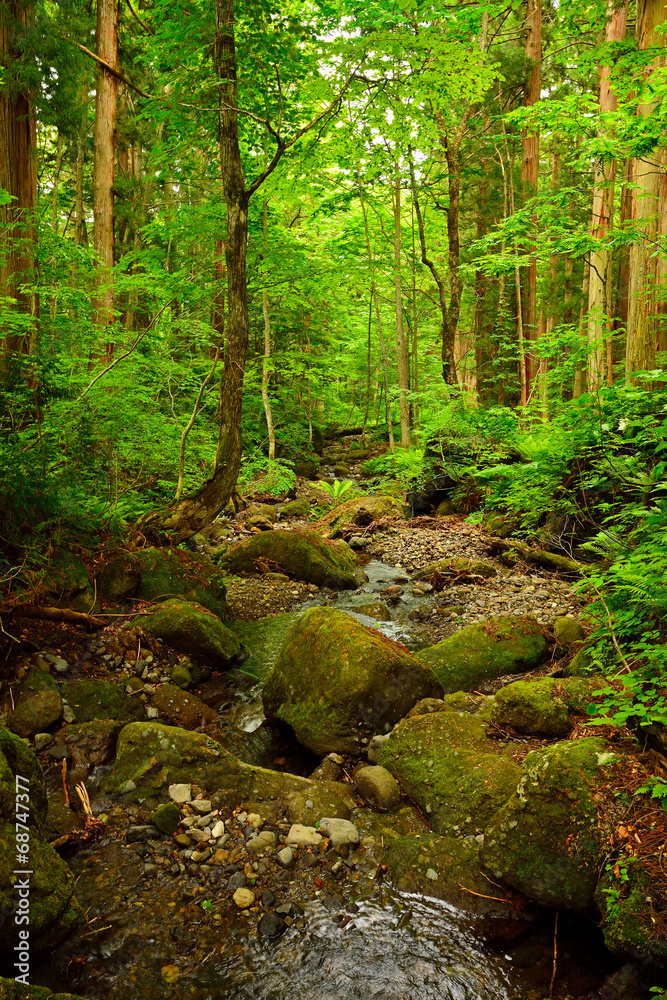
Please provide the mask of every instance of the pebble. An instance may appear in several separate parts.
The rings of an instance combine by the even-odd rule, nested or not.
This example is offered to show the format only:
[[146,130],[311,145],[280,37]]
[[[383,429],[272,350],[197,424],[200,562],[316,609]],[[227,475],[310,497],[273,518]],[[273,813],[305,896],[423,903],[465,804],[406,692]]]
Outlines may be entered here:
[[240,887],[234,893],[232,898],[235,904],[241,909],[246,909],[251,906],[252,906],[255,901],[255,893],[246,888]]
[[210,800],[200,799],[195,799],[190,802],[190,804],[195,811],[202,815],[207,814],[211,812],[211,804]]
[[37,733],[34,738],[35,748],[37,751],[41,751],[43,749],[51,743],[53,738],[50,734],[46,733]]
[[276,913],[266,913],[261,918],[258,924],[257,930],[260,938],[269,939],[269,940],[279,938],[287,929],[287,924],[284,918],[280,915]]
[[244,886],[246,882],[246,877],[243,872],[239,871],[231,875],[227,883],[227,888],[230,890],[235,890]]
[[213,839],[218,839],[224,834],[225,830],[224,822],[219,820],[214,824],[211,830],[211,835]]
[[276,835],[270,831],[264,831],[257,836],[249,840],[245,846],[246,851],[253,853],[257,853],[275,847],[276,843]]
[[275,855],[276,861],[285,869],[290,869],[294,868],[295,862],[295,857],[291,847],[285,847]]
[[428,879],[432,881],[438,881],[438,873],[432,868],[428,868],[425,874]]

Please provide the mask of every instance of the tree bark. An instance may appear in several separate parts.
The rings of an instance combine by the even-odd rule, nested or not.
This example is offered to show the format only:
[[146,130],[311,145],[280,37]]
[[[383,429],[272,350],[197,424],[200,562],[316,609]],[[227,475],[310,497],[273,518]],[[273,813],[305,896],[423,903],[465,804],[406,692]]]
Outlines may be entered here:
[[[537,338],[537,262],[534,239],[529,245],[530,261],[522,295],[524,309],[523,324],[523,334],[525,357],[526,399],[530,397],[537,371],[536,360],[530,349],[530,343]],[[541,0],[527,0],[525,56],[529,64],[529,70],[524,89],[524,107],[531,107],[539,101],[541,85],[541,27],[542,17]],[[522,136],[522,163],[521,176],[524,204],[538,194],[539,159],[539,135],[536,130],[530,135],[526,129]],[[535,231],[537,226],[537,215],[534,211],[531,221]]]
[[[264,326],[264,348],[262,370],[261,392],[268,434],[268,457],[270,461],[275,461],[276,445],[275,432],[269,390],[271,350],[271,330],[268,300],[268,291],[265,283],[262,290],[262,302]],[[263,247],[265,258],[267,251],[267,199],[263,200]]]
[[[114,260],[114,210],[113,187],[115,177],[114,160],[116,105],[118,77],[98,62],[95,113],[93,188],[94,246],[99,262],[96,291],[93,300],[93,322],[102,332],[114,322],[114,297],[112,279]],[[118,15],[117,0],[97,0],[97,55],[116,70],[118,60]],[[107,358],[113,356],[114,345],[107,340],[106,349]]]
[[[13,198],[9,204],[0,206],[0,229],[4,235],[4,245],[0,263],[0,294],[16,300],[18,311],[39,319],[39,298],[33,287],[36,282],[36,233],[35,216],[37,205],[36,122],[29,92],[21,80],[13,80],[10,64],[22,60],[19,37],[26,32],[33,16],[32,6],[20,0],[3,1],[0,5],[0,70],[5,69],[4,77],[0,72],[0,178],[0,186]],[[14,334],[4,335],[5,355],[32,353],[36,334]]]
[[[612,301],[612,255],[610,250],[602,244],[613,224],[616,161],[596,163],[592,204],[591,235],[601,245],[591,253],[588,300],[588,338],[590,350],[588,370],[588,390],[596,393],[612,373],[607,363],[607,351],[605,340],[611,333]],[[605,42],[620,42],[625,38],[627,19],[628,0],[614,10],[612,1],[605,33]],[[617,102],[611,86],[609,65],[601,65],[600,70],[599,111],[601,116],[615,111]]]
[[[658,301],[665,288],[658,288],[657,241],[663,225],[661,218],[661,182],[666,166],[665,151],[656,146],[654,150],[634,159],[633,166],[634,187],[632,216],[636,231],[636,240],[630,250],[629,296],[626,361],[626,379],[631,382],[633,373],[654,367],[656,350],[660,340],[660,327],[665,318],[660,316]],[[663,0],[637,0],[637,38],[640,51],[653,46],[665,46],[665,36],[659,29],[667,17]],[[644,80],[650,79],[652,72],[665,65],[665,56],[659,55],[645,71]],[[638,116],[648,118],[655,111],[654,103],[643,103],[637,109]]]
[[401,440],[401,447],[409,448],[411,443],[409,403],[408,399],[409,389],[409,361],[408,346],[403,319],[401,269],[401,180],[399,166],[396,160],[395,169],[393,199],[394,231],[394,277],[396,338]]

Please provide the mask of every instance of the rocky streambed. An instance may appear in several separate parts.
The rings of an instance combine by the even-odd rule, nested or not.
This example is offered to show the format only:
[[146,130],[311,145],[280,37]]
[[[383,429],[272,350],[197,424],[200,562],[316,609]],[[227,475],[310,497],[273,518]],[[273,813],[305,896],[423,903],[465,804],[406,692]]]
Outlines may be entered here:
[[[351,547],[305,525],[299,512],[215,554],[228,579],[205,556],[149,550],[116,558],[100,572],[97,590],[118,617],[102,631],[86,635],[77,625],[23,623],[22,650],[7,669],[0,761],[3,844],[11,839],[13,774],[30,771],[36,804],[32,842],[44,876],[35,887],[34,942],[42,949],[30,982],[88,997],[298,998],[305,996],[412,998],[648,998],[667,954],[662,929],[663,889],[655,874],[667,833],[661,811],[631,796],[652,770],[628,732],[586,727],[586,710],[600,681],[577,675],[585,630],[576,620],[582,606],[568,579],[493,555],[482,532],[451,517],[408,527],[397,518],[352,526]],[[7,916],[14,905],[11,856],[0,856],[0,891]],[[0,930],[0,946],[11,950],[15,926],[7,918]],[[7,950],[1,973],[12,975]]]

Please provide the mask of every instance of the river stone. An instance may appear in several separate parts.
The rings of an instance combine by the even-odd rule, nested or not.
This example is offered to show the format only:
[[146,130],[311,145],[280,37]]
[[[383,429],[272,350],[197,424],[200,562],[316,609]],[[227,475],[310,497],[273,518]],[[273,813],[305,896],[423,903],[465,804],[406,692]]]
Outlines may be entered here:
[[255,895],[253,891],[243,887],[239,887],[235,891],[232,898],[235,904],[241,909],[246,909],[253,905],[255,901]]
[[318,455],[314,453],[303,453],[298,456],[293,465],[294,472],[297,477],[312,480],[316,479],[320,471],[320,460]]
[[402,646],[341,611],[317,607],[304,612],[290,628],[280,654],[264,688],[263,701],[267,720],[289,724],[301,744],[323,756],[331,752],[344,753],[359,752],[361,739],[388,728],[405,714],[419,698],[440,693],[439,686],[430,672]]
[[78,723],[91,722],[102,719],[129,721],[143,715],[143,705],[138,699],[128,696],[119,683],[96,678],[81,678],[65,682],[61,687],[62,695],[72,709]]
[[287,818],[290,823],[311,826],[324,815],[345,819],[349,819],[352,811],[344,801],[323,783],[319,783],[306,792],[300,792],[291,797],[287,811]]
[[107,562],[102,569],[97,579],[98,590],[107,600],[114,603],[122,601],[134,595],[139,585],[141,578],[140,561],[134,553],[121,553]]
[[384,746],[389,738],[389,734],[384,735],[375,735],[370,741],[367,751],[367,760],[370,765],[374,765],[378,763]]
[[0,951],[11,951],[17,943],[17,928],[12,918],[17,906],[16,881],[22,877],[14,872],[21,867],[16,860],[17,787],[16,774],[29,781],[29,810],[26,818],[29,829],[29,857],[30,907],[30,942],[33,949],[49,949],[54,947],[84,921],[84,915],[74,896],[74,876],[67,865],[43,838],[47,811],[46,789],[37,758],[24,741],[4,727],[0,727],[0,912],[6,919],[0,920]]
[[158,709],[160,717],[170,724],[191,730],[217,722],[218,717],[216,712],[195,696],[170,683],[166,683],[159,686],[152,698],[152,706]]
[[287,836],[286,841],[286,846],[318,846],[323,839],[321,834],[313,827],[307,827],[301,824],[293,824],[290,829]]
[[327,516],[329,527],[327,533],[329,537],[334,538],[339,537],[345,530],[354,527],[366,527],[374,521],[389,517],[404,519],[405,515],[402,504],[392,496],[370,496],[349,500],[337,506],[334,513]]
[[474,690],[482,683],[507,674],[522,673],[537,667],[546,659],[548,652],[546,641],[537,622],[522,618],[504,617],[489,620],[484,623],[467,626],[441,642],[416,654],[418,659],[432,670],[446,692]]
[[356,779],[357,789],[362,798],[374,809],[378,811],[389,811],[397,805],[400,799],[400,789],[395,779],[386,768],[379,766],[370,766],[361,769],[357,774]]
[[258,853],[269,849],[273,849],[276,845],[276,835],[271,831],[264,831],[247,841],[244,849],[250,853]]
[[362,614],[380,621],[391,621],[391,615],[389,610],[385,604],[378,601],[357,605],[353,610],[358,613]]
[[262,570],[268,562],[275,564],[283,571],[299,580],[334,589],[355,588],[358,584],[358,567],[355,555],[343,542],[332,542],[321,537],[317,532],[304,530],[275,530],[260,533],[230,548],[222,558],[221,563],[227,571],[235,573],[246,572],[254,573]]
[[290,847],[285,847],[275,854],[275,859],[284,869],[288,870],[294,868],[295,864],[295,859],[293,851]]
[[108,764],[113,760],[118,736],[124,724],[122,720],[101,719],[91,722],[62,726],[55,735],[56,742],[65,745],[71,755],[72,767],[77,768],[90,768]]
[[281,915],[274,913],[265,913],[258,923],[257,931],[260,939],[272,940],[281,936],[287,930],[287,923]]
[[[476,932],[495,940],[510,940],[526,930],[537,914],[537,908],[519,894],[491,888],[487,878],[482,875],[480,869],[479,847],[473,838],[457,838],[425,832],[401,837],[385,837],[383,857],[394,885],[399,891],[443,900],[472,916]],[[430,869],[438,875],[435,880],[427,876]]]
[[319,829],[324,835],[328,837],[333,848],[338,849],[345,846],[358,844],[360,839],[358,830],[354,824],[347,820],[331,817],[324,817],[320,820]]
[[178,663],[173,668],[171,676],[172,683],[184,690],[188,690],[192,686],[193,682],[192,674],[188,666],[183,663]]
[[516,681],[500,689],[496,694],[491,712],[491,722],[502,729],[511,728],[521,734],[543,736],[549,738],[559,738],[568,734],[572,729],[572,725],[566,704],[559,695],[559,685],[551,678],[542,678],[534,681]]
[[63,712],[63,705],[61,696],[57,690],[42,690],[32,694],[28,694],[18,702],[15,709],[8,716],[8,728],[21,737],[32,738],[36,734],[48,729],[61,719]]
[[557,641],[560,645],[567,646],[575,642],[582,641],[586,636],[586,632],[579,622],[570,616],[561,616],[554,619],[554,632]]
[[161,833],[169,835],[174,834],[179,825],[181,818],[179,809],[175,802],[171,802],[162,804],[152,813],[151,820]]
[[599,871],[608,848],[610,830],[606,829],[614,810],[614,799],[608,795],[601,809],[603,783],[609,781],[625,765],[601,738],[590,738],[560,743],[529,753],[524,760],[521,777],[514,794],[491,820],[485,831],[482,858],[484,864],[496,878],[543,905],[586,912],[592,908]]
[[434,831],[444,834],[479,834],[514,792],[521,777],[521,767],[510,758],[510,748],[504,748],[486,735],[486,722],[480,715],[460,714],[451,710],[404,720],[394,727],[379,762],[396,778],[404,792],[429,814]]
[[142,579],[135,595],[139,599],[153,602],[176,598],[202,606],[222,620],[226,617],[226,591],[223,573],[205,556],[179,549],[148,548],[136,552]]
[[141,626],[146,632],[178,651],[194,657],[220,670],[232,665],[241,652],[241,647],[237,638],[216,616],[201,605],[176,599],[170,599],[152,608],[133,619],[131,627]]

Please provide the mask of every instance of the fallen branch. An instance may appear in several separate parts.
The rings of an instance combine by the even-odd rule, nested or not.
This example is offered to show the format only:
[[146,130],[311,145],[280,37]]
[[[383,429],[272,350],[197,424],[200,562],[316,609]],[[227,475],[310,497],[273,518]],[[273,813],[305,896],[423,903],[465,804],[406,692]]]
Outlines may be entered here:
[[507,903],[507,899],[502,898],[483,894],[477,892],[469,889],[460,883],[456,883],[460,889],[469,893],[477,897]]
[[14,612],[20,617],[82,625],[90,630],[99,630],[105,628],[107,623],[105,619],[101,617],[76,611],[66,608],[49,607],[28,605],[15,607]]
[[491,537],[488,542],[488,550],[493,553],[500,551],[505,552],[515,552],[526,562],[535,564],[547,569],[567,575],[583,576],[584,570],[581,564],[564,556],[538,549],[534,549],[526,544],[514,540]]

